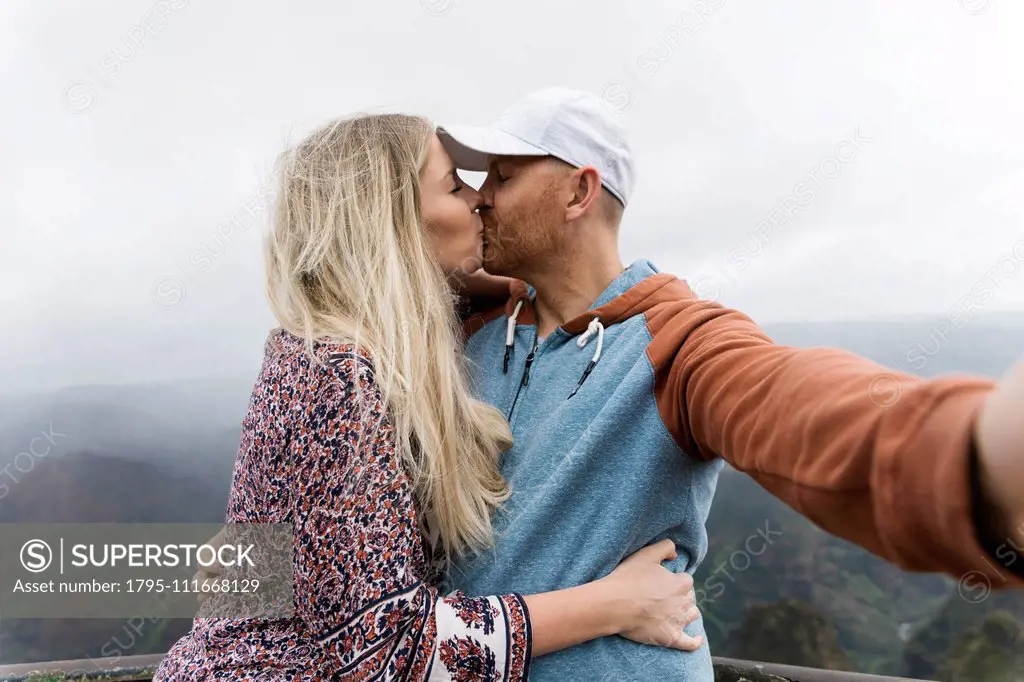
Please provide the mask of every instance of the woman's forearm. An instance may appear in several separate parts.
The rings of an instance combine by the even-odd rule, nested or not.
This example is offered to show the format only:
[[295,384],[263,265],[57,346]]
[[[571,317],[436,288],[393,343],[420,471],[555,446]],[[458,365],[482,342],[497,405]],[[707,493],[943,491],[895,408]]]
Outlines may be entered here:
[[629,625],[624,621],[628,606],[616,593],[612,585],[601,580],[562,590],[526,596],[533,633],[532,655],[539,656],[573,646],[599,637],[617,634]]

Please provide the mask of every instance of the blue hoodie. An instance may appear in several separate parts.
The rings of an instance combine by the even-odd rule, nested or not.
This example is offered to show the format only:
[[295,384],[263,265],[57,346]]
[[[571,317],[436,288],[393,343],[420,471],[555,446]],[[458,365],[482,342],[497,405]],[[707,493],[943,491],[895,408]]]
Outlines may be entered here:
[[[569,324],[539,342],[526,287],[508,305],[515,320],[511,344],[507,344],[509,315],[477,319],[465,349],[475,368],[475,388],[479,396],[503,411],[512,427],[514,445],[504,456],[501,470],[511,485],[512,497],[495,517],[496,545],[493,550],[458,562],[450,574],[454,586],[470,594],[515,593],[531,594],[571,587],[605,576],[630,554],[667,536],[677,543],[678,559],[665,565],[676,571],[694,571],[707,551],[706,522],[722,460],[701,461],[684,453],[664,424],[655,399],[655,372],[647,352],[653,337],[643,313],[660,298],[656,295],[632,303],[623,295],[658,272],[649,261],[637,261],[607,287],[574,331]],[[706,681],[714,678],[707,643],[694,653],[638,644],[615,635],[534,659],[529,679],[538,681],[659,679],[663,682]],[[689,635],[705,634],[700,620],[687,628]],[[603,317],[601,330],[591,321]]]

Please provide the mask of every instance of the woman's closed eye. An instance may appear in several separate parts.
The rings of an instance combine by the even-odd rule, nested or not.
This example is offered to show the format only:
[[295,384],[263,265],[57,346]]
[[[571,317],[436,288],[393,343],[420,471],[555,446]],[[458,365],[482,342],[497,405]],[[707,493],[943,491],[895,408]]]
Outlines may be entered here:
[[456,172],[453,171],[451,175],[453,185],[450,191],[451,194],[457,193],[462,190],[465,186],[461,179]]

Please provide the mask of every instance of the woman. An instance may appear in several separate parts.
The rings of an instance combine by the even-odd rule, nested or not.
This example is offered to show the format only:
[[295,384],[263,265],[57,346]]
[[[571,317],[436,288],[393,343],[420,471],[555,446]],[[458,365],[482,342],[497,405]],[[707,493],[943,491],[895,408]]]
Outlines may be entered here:
[[274,621],[196,619],[192,631],[172,647],[155,680],[284,679],[523,680],[532,657],[616,633],[637,641],[692,650],[701,645],[682,632],[697,617],[690,576],[673,574],[660,564],[676,554],[667,540],[635,553],[604,578],[582,586],[543,594],[472,597],[457,593],[441,597],[438,585],[446,561],[455,555],[487,548],[492,539],[491,514],[508,496],[508,487],[498,471],[499,455],[512,444],[508,425],[497,410],[471,397],[461,362],[453,286],[477,269],[482,231],[478,193],[462,182],[427,120],[401,115],[375,115],[339,121],[321,128],[283,157],[281,182],[267,248],[268,294],[281,328],[271,333],[243,429],[228,509],[228,522],[293,523],[297,533],[294,558],[295,618]]

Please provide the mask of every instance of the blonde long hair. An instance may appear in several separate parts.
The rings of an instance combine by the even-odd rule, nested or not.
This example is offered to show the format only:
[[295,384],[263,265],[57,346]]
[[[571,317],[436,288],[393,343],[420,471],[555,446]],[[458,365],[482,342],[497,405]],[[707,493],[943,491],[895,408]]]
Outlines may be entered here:
[[511,447],[511,433],[502,413],[470,396],[452,290],[431,249],[420,212],[420,173],[425,164],[434,128],[426,119],[395,114],[343,118],[318,129],[279,159],[280,182],[266,247],[267,291],[273,312],[283,328],[304,339],[311,356],[316,339],[353,340],[373,357],[376,380],[395,428],[397,449],[411,477],[419,512],[437,536],[434,547],[445,558],[492,544],[491,514],[508,496],[508,487],[498,468],[501,452]]

